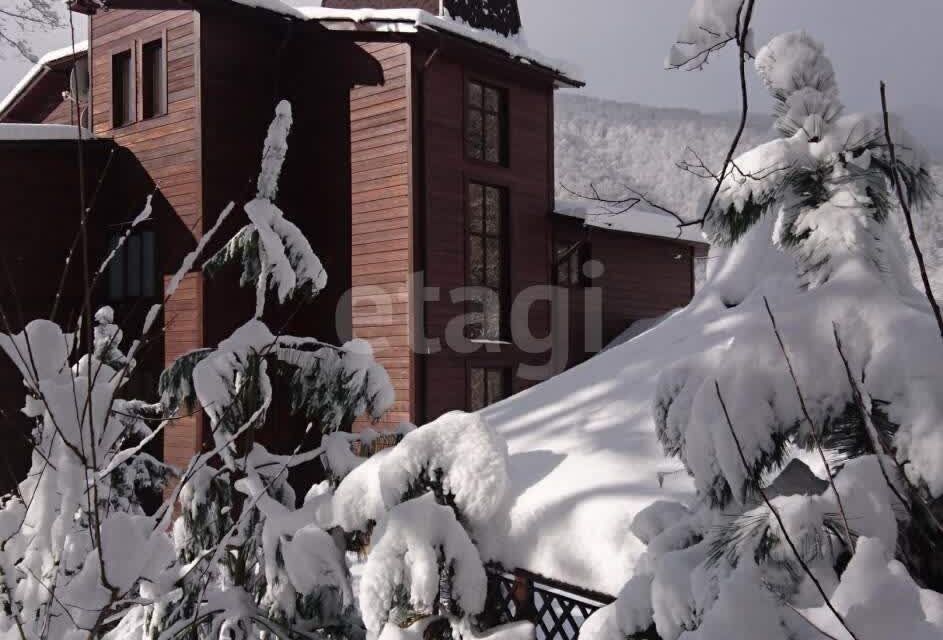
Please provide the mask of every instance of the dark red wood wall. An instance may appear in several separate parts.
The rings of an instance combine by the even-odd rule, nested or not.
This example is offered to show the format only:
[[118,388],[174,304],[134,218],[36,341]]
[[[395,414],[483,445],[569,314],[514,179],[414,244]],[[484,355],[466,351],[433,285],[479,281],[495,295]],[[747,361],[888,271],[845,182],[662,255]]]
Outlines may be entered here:
[[350,94],[352,224],[351,253],[352,275],[352,335],[370,341],[377,359],[389,372],[396,394],[395,404],[381,421],[381,426],[389,427],[414,418],[411,404],[412,380],[410,337],[411,308],[409,304],[409,279],[411,271],[411,126],[411,61],[409,44],[394,42],[365,42],[357,45],[379,63],[382,73],[382,85],[354,87]]
[[[571,244],[581,240],[589,243],[591,259],[600,262],[604,272],[587,283],[598,290],[598,298],[602,304],[601,335],[602,345],[607,344],[637,320],[656,317],[688,303],[693,295],[693,257],[702,245],[698,245],[667,239],[585,227],[580,220],[554,215],[553,232],[555,241]],[[569,318],[570,348],[569,365],[577,364],[592,354],[584,340],[587,318],[600,307],[591,297],[587,302],[585,292],[577,287],[569,291],[571,313]]]
[[[76,143],[67,141],[0,141],[0,193],[4,194],[4,231],[0,236],[0,331],[18,332],[30,321],[50,318],[70,248],[80,228],[78,157]],[[0,493],[10,490],[16,481],[21,480],[29,466],[30,449],[25,441],[33,425],[20,412],[25,399],[21,376],[5,353],[0,354]],[[74,327],[83,301],[82,257],[78,252],[73,258],[54,320],[64,327]],[[94,191],[112,148],[108,141],[84,142],[85,189],[88,194]],[[104,237],[93,228],[89,237],[91,269],[95,268],[103,257]],[[92,221],[106,219],[112,214],[110,197],[105,197],[92,213]]]
[[[91,51],[92,122],[96,135],[109,136],[132,154],[166,206],[162,216],[158,247],[166,280],[176,270],[180,256],[190,250],[203,232],[202,179],[198,85],[199,17],[195,12],[179,10],[167,11],[113,10],[96,14],[90,19]],[[132,50],[137,68],[140,64],[140,48],[143,43],[166,36],[168,103],[167,114],[115,128],[112,123],[111,56],[121,50]],[[202,282],[197,273],[187,275],[175,295],[168,301],[165,311],[167,326],[164,342],[164,360],[168,364],[181,355],[203,345]],[[201,442],[202,419],[198,415],[177,420],[165,435],[165,461],[184,466]],[[136,83],[136,114],[142,114],[140,83]]]
[[[447,411],[466,408],[466,379],[468,366],[515,366],[522,362],[541,364],[548,356],[525,354],[510,346],[460,344],[460,350],[476,349],[466,356],[445,345],[447,322],[464,313],[464,305],[450,302],[448,291],[465,284],[465,196],[467,183],[472,180],[507,188],[509,207],[507,266],[512,299],[527,287],[548,283],[549,269],[550,216],[553,178],[552,155],[553,84],[547,79],[507,71],[508,65],[492,65],[441,53],[430,62],[423,76],[422,137],[425,170],[422,221],[421,262],[424,266],[426,286],[440,288],[440,300],[424,304],[424,324],[427,338],[442,340],[442,351],[420,356],[423,400],[422,417],[431,419]],[[466,80],[471,77],[507,89],[509,117],[509,161],[506,167],[491,165],[467,159],[464,150],[464,112]],[[549,329],[547,304],[539,304],[531,311],[531,327],[536,336],[546,335]],[[535,382],[514,377],[513,389],[519,390]]]

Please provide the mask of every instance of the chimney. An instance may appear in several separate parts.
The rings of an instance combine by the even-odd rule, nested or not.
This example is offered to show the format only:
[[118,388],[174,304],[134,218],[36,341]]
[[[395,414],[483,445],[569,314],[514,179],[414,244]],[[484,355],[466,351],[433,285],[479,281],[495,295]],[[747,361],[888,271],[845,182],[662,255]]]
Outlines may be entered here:
[[515,35],[521,31],[522,24],[517,0],[442,0],[442,6],[443,14],[463,21],[476,28],[491,30],[506,36]]
[[327,8],[350,9],[368,8],[383,9],[410,8],[421,9],[433,14],[446,16],[463,21],[476,28],[491,30],[506,36],[518,34],[522,25],[517,0],[323,0],[322,5]]

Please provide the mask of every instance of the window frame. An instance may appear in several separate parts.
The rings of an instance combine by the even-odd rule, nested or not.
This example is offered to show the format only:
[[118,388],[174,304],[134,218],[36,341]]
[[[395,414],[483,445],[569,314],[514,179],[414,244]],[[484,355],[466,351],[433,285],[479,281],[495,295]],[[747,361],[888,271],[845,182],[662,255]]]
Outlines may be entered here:
[[[129,126],[137,122],[138,111],[137,98],[137,65],[136,46],[134,44],[112,50],[110,54],[110,94],[111,129],[118,129]],[[118,118],[116,83],[116,62],[119,58],[126,56],[128,60],[130,80],[127,90],[128,96],[128,107],[130,114],[127,120]]]
[[[118,242],[122,242],[122,246],[112,258],[105,273],[105,297],[109,303],[119,303],[138,300],[152,300],[160,298],[162,293],[157,232],[149,226],[135,229],[125,238],[127,225],[110,228],[107,237],[107,250],[109,255],[115,248]],[[139,290],[137,294],[129,294],[129,284],[132,280],[130,270],[129,251],[134,239],[138,242],[139,254],[136,281]],[[145,255],[143,239],[147,234],[151,239],[151,295],[145,293],[146,274],[148,270]],[[116,293],[112,279],[112,272],[119,264],[122,272],[121,289],[120,293]]]
[[[464,81],[462,130],[464,159],[468,162],[477,163],[490,167],[497,167],[510,168],[511,147],[510,140],[510,92],[508,87],[489,81],[484,80],[476,76],[466,76]],[[498,116],[499,136],[499,157],[497,161],[488,160],[485,156],[485,149],[487,138],[485,123],[487,115],[494,115]],[[473,110],[481,113],[482,122],[481,137],[481,157],[473,157],[469,138],[470,114]],[[499,109],[495,111],[488,111],[485,106],[485,93],[488,89],[496,91],[499,97]],[[471,102],[471,88],[473,84],[481,87],[482,93],[481,106],[474,106]]]
[[[468,412],[481,410],[514,395],[513,382],[513,367],[505,363],[475,363],[467,362],[465,373],[465,407]],[[484,390],[485,394],[484,403],[481,407],[474,407],[472,400],[472,377],[475,370],[484,370]],[[488,372],[498,371],[501,377],[504,394],[502,398],[488,401]]]
[[[465,338],[471,341],[485,341],[492,340],[502,342],[510,340],[510,300],[511,296],[510,269],[510,230],[511,190],[506,186],[474,178],[467,178],[465,182],[464,194],[463,257],[464,286],[469,287],[482,287],[489,288],[487,284],[473,284],[471,276],[471,252],[472,238],[477,236],[482,239],[482,253],[486,256],[486,239],[497,239],[499,243],[499,254],[501,259],[500,286],[497,292],[499,298],[500,308],[498,337],[478,336],[471,335],[470,327],[467,323],[464,328]],[[498,235],[490,235],[486,232],[487,204],[486,192],[488,188],[496,189],[501,195],[502,210],[499,225]],[[472,211],[470,191],[473,184],[482,187],[482,197],[481,232],[472,231]],[[480,304],[470,300],[464,300],[464,312],[466,316],[478,310],[471,306]],[[481,333],[485,333],[484,309],[480,308],[482,315]],[[483,266],[483,274],[487,274],[487,259]]]
[[[140,78],[141,90],[140,94],[141,106],[140,110],[141,116],[139,121],[151,120],[168,114],[169,106],[169,96],[167,34],[165,30],[151,37],[145,37],[140,40],[138,46],[140,50]],[[159,82],[162,86],[162,92],[160,109],[148,115],[148,95],[149,83],[146,74],[148,70],[146,66],[148,60],[145,53],[147,48],[158,43],[160,47],[160,69],[163,75]]]

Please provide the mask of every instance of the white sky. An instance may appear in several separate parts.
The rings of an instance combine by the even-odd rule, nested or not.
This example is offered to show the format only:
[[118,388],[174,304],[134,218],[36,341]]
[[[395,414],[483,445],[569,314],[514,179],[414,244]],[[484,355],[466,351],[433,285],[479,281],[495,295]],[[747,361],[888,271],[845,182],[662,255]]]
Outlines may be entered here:
[[[595,96],[659,106],[686,107],[706,111],[724,111],[737,109],[736,78],[731,51],[719,56],[702,72],[664,72],[663,61],[692,0],[519,0],[528,40],[533,49],[577,63],[588,83],[585,92]],[[776,33],[803,28],[825,43],[837,71],[844,101],[852,110],[873,111],[878,109],[878,81],[888,80],[891,102],[897,106],[918,105],[934,107],[943,113],[943,84],[939,67],[943,62],[943,38],[938,34],[943,23],[943,0],[757,0],[756,43],[763,43]],[[0,95],[4,95],[31,66],[9,54],[0,61]],[[37,53],[69,44],[68,30],[36,38]],[[84,37],[84,19],[77,15],[77,36]],[[288,0],[294,4],[311,4],[310,0]],[[755,105],[762,111],[768,102]]]

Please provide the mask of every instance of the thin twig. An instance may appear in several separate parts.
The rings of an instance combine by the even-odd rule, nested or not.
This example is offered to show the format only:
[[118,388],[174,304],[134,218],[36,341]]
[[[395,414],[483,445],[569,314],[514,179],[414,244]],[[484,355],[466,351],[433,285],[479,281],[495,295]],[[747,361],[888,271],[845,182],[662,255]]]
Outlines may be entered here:
[[[930,523],[936,528],[938,536],[943,536],[943,527],[933,513],[931,508],[925,503],[917,490],[909,481],[904,470],[892,452],[886,451],[868,410],[865,404],[865,391],[862,387],[859,379],[853,372],[848,358],[844,351],[837,324],[833,322],[833,331],[837,350],[843,363],[853,395],[853,399],[858,409],[868,437],[875,452],[880,469],[886,483],[895,496],[908,511],[912,518],[915,503],[920,506],[921,510]],[[905,484],[912,499],[905,499],[891,479],[884,462],[885,457],[894,461],[897,467],[898,476]],[[933,544],[933,538],[928,536],[928,541]]]
[[[755,0],[746,0],[745,5],[741,4],[737,14],[736,37],[739,53],[739,70],[741,101],[741,112],[738,128],[727,154],[722,168],[713,191],[702,216],[702,220],[706,221],[719,194],[729,167],[733,161],[742,136],[746,128],[749,106],[746,71],[746,62],[751,55],[747,48],[747,42],[754,9]],[[741,22],[741,11],[743,18]]]
[[906,221],[911,245],[915,254],[926,296],[934,313],[942,339],[943,337],[943,314],[933,293],[923,255],[918,242],[909,203],[905,196],[902,183],[899,174],[895,147],[891,135],[886,96],[886,84],[882,80],[880,87],[885,137],[889,148],[893,181]]
[[849,551],[854,551],[854,544],[846,513],[839,493],[835,484],[833,475],[817,433],[816,427],[810,415],[793,366],[768,300],[764,295],[764,303],[782,353],[786,362],[789,373],[793,381],[803,415],[809,426],[812,439],[816,449],[824,466],[829,484],[835,497],[842,520],[845,536],[845,541]]
[[[780,514],[769,498],[766,492],[758,483],[757,488],[767,507],[774,516],[791,551],[823,599],[827,607],[854,640],[858,640],[858,636],[852,631],[841,614],[835,609],[821,584],[802,557],[789,534]],[[749,464],[744,453],[738,436],[734,427],[720,389],[719,383],[715,381],[716,394],[721,405],[727,423],[748,477],[751,472]]]

